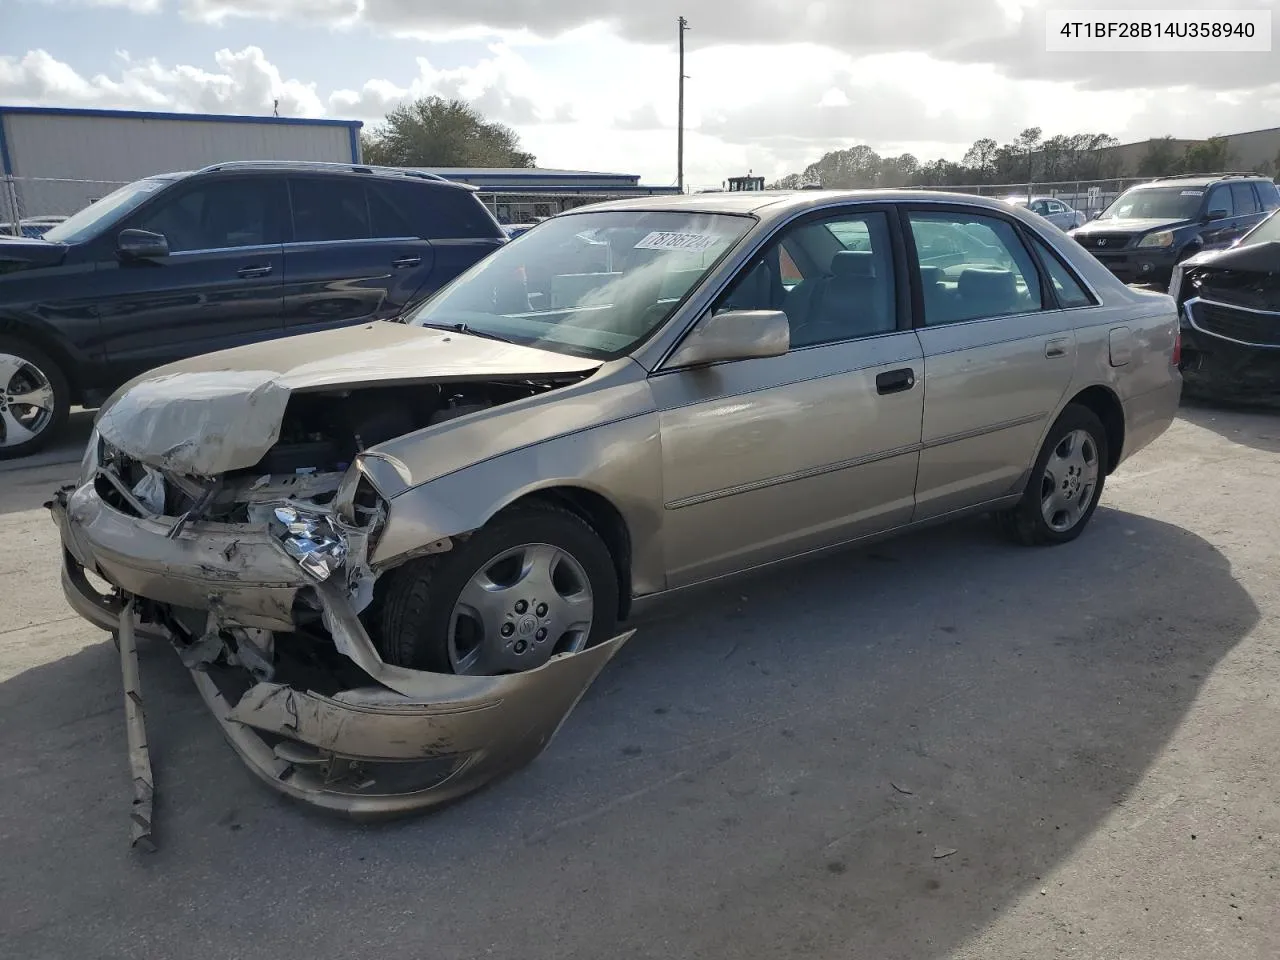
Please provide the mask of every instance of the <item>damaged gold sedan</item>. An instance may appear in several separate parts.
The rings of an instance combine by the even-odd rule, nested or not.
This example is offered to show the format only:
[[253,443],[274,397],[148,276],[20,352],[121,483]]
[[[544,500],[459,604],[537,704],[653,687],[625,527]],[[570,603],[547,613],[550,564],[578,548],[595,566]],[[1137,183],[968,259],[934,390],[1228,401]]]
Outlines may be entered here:
[[211,354],[154,371],[121,388],[102,409],[77,482],[51,503],[64,542],[64,588],[77,611],[120,638],[136,789],[136,833],[149,831],[150,777],[137,691],[134,636],[155,635],[174,643],[233,745],[257,774],[281,792],[332,810],[369,815],[421,808],[459,796],[535,757],[630,633],[618,630],[639,603],[743,571],[973,513],[990,513],[1021,544],[1064,544],[1085,530],[1110,472],[1168,428],[1178,404],[1177,318],[1170,298],[1129,289],[1040,218],[984,198],[885,192],[704,195],[607,203],[554,217],[507,244],[402,318]]

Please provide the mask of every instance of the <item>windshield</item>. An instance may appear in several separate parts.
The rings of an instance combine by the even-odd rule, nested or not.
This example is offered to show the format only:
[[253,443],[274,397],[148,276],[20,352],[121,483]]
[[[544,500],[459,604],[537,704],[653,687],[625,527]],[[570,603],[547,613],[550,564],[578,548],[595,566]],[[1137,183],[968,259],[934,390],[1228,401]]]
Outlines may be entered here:
[[45,239],[56,242],[73,243],[85,240],[99,233],[103,228],[134,209],[157,191],[173,181],[161,178],[148,178],[124,186],[91,204],[51,229],[44,235]]
[[1123,194],[1100,215],[1099,219],[1193,219],[1198,212],[1205,190],[1199,187],[1135,188]]
[[465,329],[520,344],[596,359],[622,356],[657,330],[725,253],[745,235],[755,221],[745,216],[676,212],[612,211],[554,217],[506,244],[430,298],[407,319],[412,325]]
[[1278,211],[1273,213],[1250,232],[1240,239],[1238,245],[1242,246],[1261,243],[1280,241],[1280,216],[1277,216]]

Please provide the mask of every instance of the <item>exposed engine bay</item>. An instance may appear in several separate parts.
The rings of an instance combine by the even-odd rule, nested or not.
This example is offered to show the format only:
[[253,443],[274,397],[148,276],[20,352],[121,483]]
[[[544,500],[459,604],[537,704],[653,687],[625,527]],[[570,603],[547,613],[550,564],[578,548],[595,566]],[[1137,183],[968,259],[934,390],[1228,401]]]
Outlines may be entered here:
[[[349,599],[357,614],[371,606],[378,574],[366,561],[385,520],[387,506],[367,478],[352,469],[358,455],[381,443],[502,404],[552,390],[565,381],[498,381],[382,387],[297,394],[290,397],[280,424],[278,440],[256,464],[213,477],[200,477],[150,466],[100,440],[94,489],[104,502],[127,515],[172,520],[171,539],[192,522],[237,525],[269,530],[304,572],[319,584],[341,572]],[[221,629],[234,657],[237,636],[243,644],[243,628],[262,630],[285,615],[281,610],[274,618],[259,618],[256,627],[229,615],[219,624],[180,623],[183,633],[203,640],[201,658],[216,658],[219,651],[210,634]],[[318,608],[303,590],[288,615],[296,629],[310,633],[308,647],[324,637]],[[252,642],[271,659],[271,637],[256,636]],[[254,653],[248,658],[256,664],[263,659]]]

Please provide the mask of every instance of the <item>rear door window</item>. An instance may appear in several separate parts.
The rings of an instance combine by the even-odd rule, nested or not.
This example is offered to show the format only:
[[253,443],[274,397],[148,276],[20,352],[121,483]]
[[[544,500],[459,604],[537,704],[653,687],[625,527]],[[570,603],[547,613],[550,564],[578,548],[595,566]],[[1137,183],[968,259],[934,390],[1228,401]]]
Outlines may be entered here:
[[372,233],[376,238],[408,238],[417,236],[402,208],[395,204],[395,196],[388,196],[388,191],[376,184],[368,184],[367,195]]
[[406,219],[410,235],[428,239],[490,239],[502,237],[501,229],[475,195],[465,188],[436,182],[386,178],[376,183],[376,189],[390,200]]
[[1056,254],[1042,241],[1037,237],[1033,237],[1032,242],[1054,289],[1058,302],[1064,308],[1071,308],[1095,305],[1095,301],[1082,284]]
[[924,323],[929,326],[1026,313],[1043,309],[1042,292],[1034,261],[1012,225],[999,218],[971,213],[910,211],[909,220],[921,278],[925,312]]
[[1232,183],[1230,188],[1236,215],[1246,215],[1259,212],[1259,207],[1251,183]]
[[313,242],[367,239],[372,236],[364,183],[353,178],[339,177],[307,177],[290,180],[290,186],[295,242]]

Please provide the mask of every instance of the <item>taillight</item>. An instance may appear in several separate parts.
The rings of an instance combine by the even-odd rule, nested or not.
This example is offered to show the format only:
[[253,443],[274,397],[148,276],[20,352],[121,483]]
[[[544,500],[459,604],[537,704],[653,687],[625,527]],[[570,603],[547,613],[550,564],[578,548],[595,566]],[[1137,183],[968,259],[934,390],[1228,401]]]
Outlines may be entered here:
[[1181,353],[1181,332],[1179,328],[1175,334],[1175,339],[1172,352],[1171,364],[1176,367],[1180,367]]

